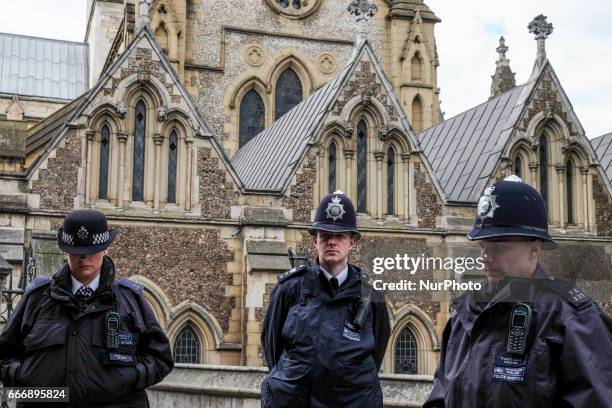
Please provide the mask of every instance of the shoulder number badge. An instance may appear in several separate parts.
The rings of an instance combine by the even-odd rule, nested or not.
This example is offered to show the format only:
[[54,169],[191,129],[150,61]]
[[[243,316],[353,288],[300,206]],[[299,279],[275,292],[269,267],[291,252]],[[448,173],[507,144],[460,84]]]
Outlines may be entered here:
[[344,208],[343,204],[341,204],[341,198],[336,196],[332,197],[332,203],[328,203],[328,205],[325,211],[328,219],[329,217],[332,221],[341,220],[343,216],[346,212]]

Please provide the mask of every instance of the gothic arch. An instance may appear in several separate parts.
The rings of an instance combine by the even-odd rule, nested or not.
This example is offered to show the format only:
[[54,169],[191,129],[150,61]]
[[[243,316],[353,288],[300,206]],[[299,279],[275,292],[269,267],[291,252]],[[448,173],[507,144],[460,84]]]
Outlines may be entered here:
[[163,330],[167,333],[167,326],[170,321],[172,316],[171,311],[169,306],[171,303],[169,299],[161,288],[153,281],[141,275],[135,275],[130,277],[131,280],[144,286],[143,294],[145,298],[151,306]]
[[290,50],[288,51],[282,52],[271,61],[271,67],[266,76],[266,83],[270,90],[275,88],[278,78],[286,69],[290,68],[296,73],[302,84],[303,98],[304,99],[313,92],[314,86],[314,81],[311,72],[315,72],[312,67],[308,67],[308,58],[307,58],[296,50]]
[[222,333],[221,329],[214,318],[204,308],[197,304],[185,301],[178,305],[173,312],[173,320],[168,329],[168,338],[173,346],[177,337],[185,326],[190,325],[199,338],[201,348],[202,364],[219,364],[220,355],[218,349],[222,341]]
[[145,82],[139,79],[138,73],[134,73],[125,78],[118,84],[117,89],[114,95],[114,99],[118,102],[122,101],[127,102],[132,99],[134,94],[140,92],[147,92],[154,101],[155,106],[162,106],[169,107],[173,105],[172,100],[166,88],[157,77],[150,74]]
[[391,373],[395,372],[395,347],[401,332],[407,326],[414,336],[417,343],[417,358],[419,370],[417,374],[432,374],[435,369],[435,358],[431,358],[434,352],[440,350],[440,343],[433,323],[427,314],[415,305],[406,305],[400,309],[392,321],[392,330],[387,352],[388,358],[386,358],[385,371]]
[[424,130],[424,106],[423,99],[419,93],[417,93],[412,100],[411,105],[411,124],[413,128],[415,133],[417,134]]

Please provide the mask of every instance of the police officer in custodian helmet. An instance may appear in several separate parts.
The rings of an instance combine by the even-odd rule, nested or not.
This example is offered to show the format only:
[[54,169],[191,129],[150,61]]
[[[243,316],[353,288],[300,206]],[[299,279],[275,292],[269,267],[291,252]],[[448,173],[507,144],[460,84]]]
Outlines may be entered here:
[[390,328],[386,306],[382,297],[376,299],[359,268],[347,263],[347,257],[360,235],[357,230],[355,209],[350,199],[340,191],[327,195],[320,203],[310,232],[318,253],[317,265],[298,267],[280,275],[277,285],[272,293],[263,325],[262,344],[269,373],[262,384],[262,408],[279,407],[340,407],[371,408],[382,407],[382,395],[378,374],[389,338]]
[[7,387],[68,387],[69,405],[34,402],[24,402],[22,407],[93,407],[134,408],[149,407],[145,388],[161,381],[174,367],[169,343],[143,295],[143,286],[125,278],[115,280],[115,268],[107,253],[107,249],[116,236],[116,231],[108,228],[105,215],[93,210],[76,210],[67,215],[57,237],[59,247],[67,254],[68,260],[53,277],[37,277],[26,289],[25,293],[0,336],[0,381]]
[[549,234],[545,202],[537,191],[516,176],[511,176],[486,189],[479,201],[475,225],[468,235],[469,240],[479,240],[482,246],[487,283],[482,290],[464,294],[453,302],[451,317],[444,331],[439,365],[435,375],[432,393],[424,407],[468,408],[489,407],[610,407],[612,403],[612,319],[599,305],[569,282],[548,276],[539,263],[543,248],[556,246]]

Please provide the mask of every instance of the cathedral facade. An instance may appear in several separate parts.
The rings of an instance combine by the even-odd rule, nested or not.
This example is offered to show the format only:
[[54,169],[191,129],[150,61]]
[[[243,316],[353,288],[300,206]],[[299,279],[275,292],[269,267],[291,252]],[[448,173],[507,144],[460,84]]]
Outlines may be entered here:
[[[547,260],[552,275],[581,280],[610,306],[609,284],[612,271],[612,138],[608,135],[589,141],[544,50],[550,30],[545,19],[535,18],[534,31],[540,44],[529,82],[517,86],[501,41],[489,100],[452,118],[442,118],[436,69],[439,65],[434,30],[442,22],[422,0],[377,0],[365,40],[345,2],[326,0],[245,0],[238,2],[207,0],[89,0],[86,40],[82,45],[4,34],[1,55],[17,59],[16,68],[2,68],[0,98],[0,184],[0,254],[13,268],[11,287],[23,287],[33,276],[52,273],[63,257],[54,246],[54,233],[69,210],[92,207],[105,213],[119,235],[110,251],[119,272],[144,285],[146,296],[173,345],[176,362],[261,366],[260,325],[276,276],[290,267],[288,248],[312,260],[314,253],[307,234],[318,201],[329,192],[342,189],[355,201],[362,235],[351,261],[367,270],[373,258],[397,254],[448,253],[450,243],[467,252],[465,235],[473,221],[478,199],[489,184],[516,173],[546,197],[551,232],[568,254],[593,260],[587,269],[556,255]],[[450,315],[448,295],[426,293],[388,301],[393,330],[383,369],[386,373],[434,374],[443,326]],[[443,280],[447,272],[432,271],[430,278]]]

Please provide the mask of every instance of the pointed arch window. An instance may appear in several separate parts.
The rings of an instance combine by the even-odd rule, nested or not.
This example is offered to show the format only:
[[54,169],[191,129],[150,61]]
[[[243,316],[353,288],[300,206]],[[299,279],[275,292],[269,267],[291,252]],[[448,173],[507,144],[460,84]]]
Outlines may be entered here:
[[108,199],[108,183],[109,161],[110,135],[110,130],[108,125],[104,124],[101,129],[100,133],[101,137],[100,142],[100,157],[99,180],[99,184],[98,197],[101,199]]
[[540,178],[540,192],[545,202],[547,203],[548,191],[548,149],[546,137],[542,136],[539,143],[539,156]]
[[200,355],[200,340],[198,336],[190,326],[187,326],[181,330],[174,343],[174,359],[176,363],[200,364],[201,360]]
[[567,224],[574,224],[574,204],[573,206],[574,186],[573,182],[574,180],[574,167],[572,161],[568,160],[566,167],[566,182],[567,216]]
[[276,83],[275,92],[275,120],[277,120],[294,107],[301,102],[303,94],[301,81],[293,69],[287,67],[280,75]]
[[423,108],[421,99],[418,95],[413,99],[412,106],[412,123],[414,130],[418,133],[423,130]]
[[521,156],[517,156],[514,163],[514,174],[517,176],[522,178],[522,161],[520,157]]
[[404,327],[397,338],[395,346],[395,374],[417,374],[418,370],[417,345],[415,337],[408,327]]
[[422,60],[419,52],[416,52],[412,58],[411,61],[411,79],[414,80],[422,80]]
[[394,214],[395,182],[395,152],[392,146],[388,149],[387,160],[387,214],[390,215]]
[[367,212],[367,202],[366,204],[367,196],[367,127],[365,122],[363,120],[359,122],[357,129],[357,205],[357,211],[363,213]]
[[169,51],[169,44],[168,37],[169,39],[168,33],[165,26],[163,22],[160,24],[155,31],[155,36],[160,46],[165,54],[168,55]]
[[177,169],[178,138],[176,129],[173,129],[171,133],[170,133],[168,149],[168,175],[167,198],[167,203],[176,203],[176,191]]
[[332,142],[329,147],[328,164],[328,177],[329,193],[336,191],[337,179],[336,181],[337,173],[337,151],[336,144]]
[[141,99],[136,105],[135,113],[134,136],[133,174],[132,187],[132,201],[144,201],[144,173],[145,151],[146,114],[146,107],[143,101]]
[[244,95],[240,105],[239,122],[239,147],[242,147],[256,135],[264,130],[265,116],[265,110],[264,103],[258,92],[252,89]]

